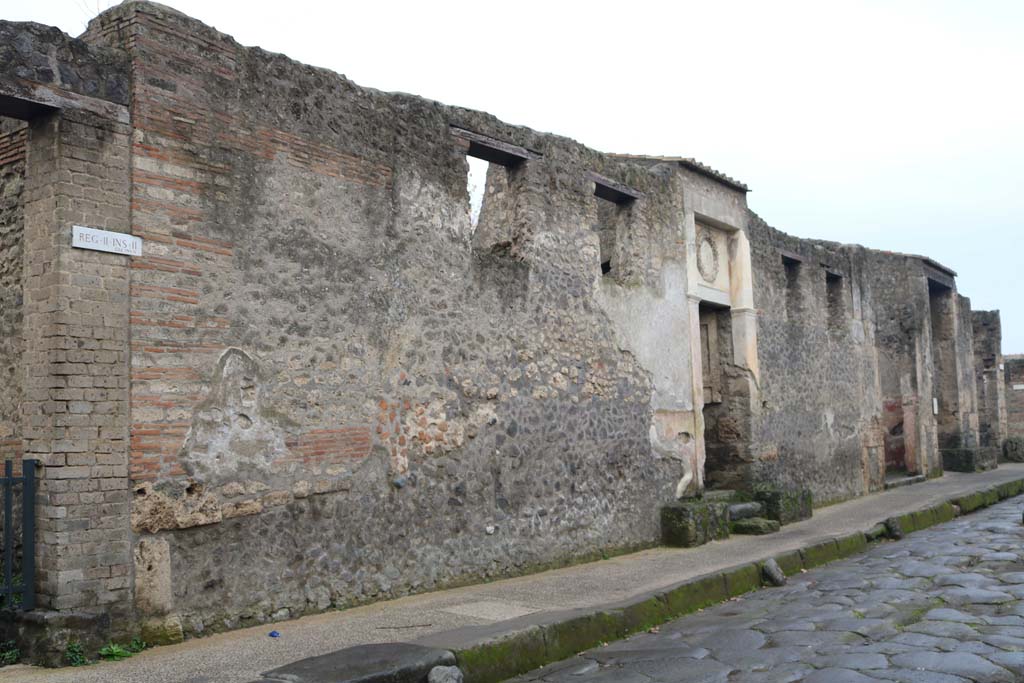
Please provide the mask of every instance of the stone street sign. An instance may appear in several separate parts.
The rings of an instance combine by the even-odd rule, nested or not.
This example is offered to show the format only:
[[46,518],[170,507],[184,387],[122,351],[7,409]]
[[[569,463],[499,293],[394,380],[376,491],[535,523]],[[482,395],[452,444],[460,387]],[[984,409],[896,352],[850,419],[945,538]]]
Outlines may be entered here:
[[127,234],[102,230],[77,225],[73,227],[73,234],[72,247],[109,252],[133,256],[142,256],[142,239],[138,237]]

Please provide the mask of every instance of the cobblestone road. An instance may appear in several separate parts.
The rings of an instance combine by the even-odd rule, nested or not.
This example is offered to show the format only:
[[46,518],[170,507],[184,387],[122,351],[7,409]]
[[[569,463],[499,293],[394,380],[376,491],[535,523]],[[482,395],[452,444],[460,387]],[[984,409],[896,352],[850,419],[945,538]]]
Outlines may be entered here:
[[1022,501],[1012,500],[912,535],[901,541],[880,544],[866,553],[791,577],[786,587],[766,589],[660,626],[656,633],[646,633],[596,649],[516,678],[515,682],[718,683],[876,683],[880,680],[910,683],[1024,682],[1024,527],[1021,523]]

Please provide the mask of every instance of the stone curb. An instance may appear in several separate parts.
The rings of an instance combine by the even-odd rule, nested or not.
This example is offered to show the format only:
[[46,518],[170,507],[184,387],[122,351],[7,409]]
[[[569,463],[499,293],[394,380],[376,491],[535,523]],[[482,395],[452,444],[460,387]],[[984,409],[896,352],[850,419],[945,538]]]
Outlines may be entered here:
[[[635,597],[628,602],[592,610],[576,610],[553,615],[543,623],[508,628],[482,641],[451,648],[467,683],[495,683],[569,657],[606,642],[617,640],[763,587],[762,566],[764,561],[743,564],[688,580],[665,589]],[[954,519],[959,514],[973,512],[1024,492],[1024,478],[989,487],[896,517],[904,533],[908,534]],[[772,557],[787,576],[840,559],[866,552],[871,542],[889,537],[885,527],[878,524],[868,530],[837,537]],[[430,639],[439,644],[445,640],[444,633]]]

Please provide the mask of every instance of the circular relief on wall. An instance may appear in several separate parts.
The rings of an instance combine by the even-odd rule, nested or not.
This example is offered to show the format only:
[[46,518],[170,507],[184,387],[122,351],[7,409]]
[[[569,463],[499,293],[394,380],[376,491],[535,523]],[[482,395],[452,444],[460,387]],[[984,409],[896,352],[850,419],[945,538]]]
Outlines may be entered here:
[[699,273],[706,282],[712,283],[716,280],[719,270],[719,257],[717,245],[712,237],[704,231],[698,239],[697,254],[697,265]]

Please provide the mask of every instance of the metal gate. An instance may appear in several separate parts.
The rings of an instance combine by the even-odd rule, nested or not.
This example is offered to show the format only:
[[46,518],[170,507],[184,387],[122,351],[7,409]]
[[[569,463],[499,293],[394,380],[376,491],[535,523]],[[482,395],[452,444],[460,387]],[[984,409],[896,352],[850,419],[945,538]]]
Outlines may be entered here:
[[[0,610],[32,610],[35,605],[35,500],[36,484],[35,477],[37,461],[33,459],[23,459],[22,463],[22,476],[14,476],[13,462],[9,460],[4,461],[4,472],[0,482],[3,499],[2,575],[0,587]],[[17,539],[20,543],[20,553],[16,545],[15,527],[21,527]],[[17,496],[21,505],[14,505]]]

